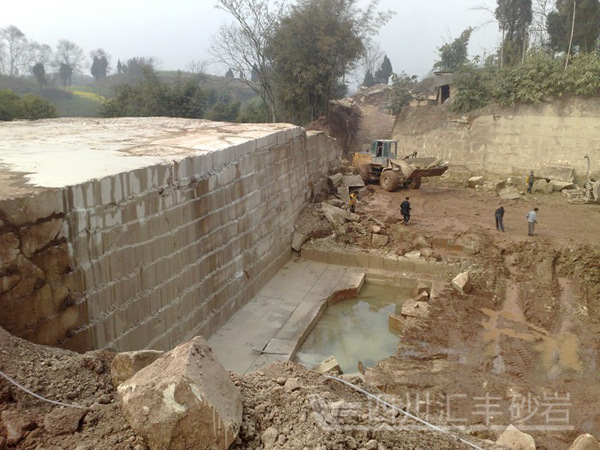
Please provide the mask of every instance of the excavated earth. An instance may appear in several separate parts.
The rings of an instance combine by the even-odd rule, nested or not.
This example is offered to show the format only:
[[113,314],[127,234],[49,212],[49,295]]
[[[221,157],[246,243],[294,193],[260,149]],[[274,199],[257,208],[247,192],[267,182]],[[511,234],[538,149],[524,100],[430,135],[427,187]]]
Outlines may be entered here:
[[[580,433],[588,432],[600,438],[600,386],[597,368],[600,362],[600,256],[598,234],[600,205],[571,205],[559,194],[526,196],[504,203],[506,233],[495,231],[493,213],[500,202],[496,193],[466,188],[461,181],[436,179],[425,182],[419,190],[389,193],[372,184],[361,192],[357,211],[362,220],[333,230],[315,203],[308,205],[296,227],[314,240],[312,245],[371,248],[371,226],[378,225],[391,239],[384,251],[404,254],[425,240],[431,243],[432,258],[459,264],[472,274],[473,290],[467,296],[449,288],[430,302],[430,317],[410,322],[404,330],[397,354],[368,369],[364,378],[349,376],[350,380],[371,393],[388,395],[409,412],[418,412],[415,403],[402,403],[402,399],[420,400],[418,413],[436,424],[470,425],[470,431],[455,433],[483,448],[489,448],[508,423],[537,426],[531,433],[540,449],[566,449]],[[279,363],[244,376],[230,375],[244,396],[244,417],[240,435],[231,448],[314,449],[394,449],[469,448],[464,444],[439,432],[409,429],[412,423],[393,410],[375,407],[363,394],[293,363]],[[82,354],[35,345],[0,332],[0,370],[39,395],[62,402],[81,405],[87,409],[64,409],[36,399],[0,377],[0,412],[26,429],[16,449],[146,449],[144,441],[133,433],[120,410],[118,398],[110,380],[111,351],[99,351]],[[534,237],[527,237],[525,214],[534,204],[540,208],[540,223]],[[399,203],[409,194],[413,209],[410,227],[399,224]],[[324,420],[332,414],[328,407],[351,404],[355,409],[338,414],[335,425]],[[0,436],[0,450],[7,443]]]

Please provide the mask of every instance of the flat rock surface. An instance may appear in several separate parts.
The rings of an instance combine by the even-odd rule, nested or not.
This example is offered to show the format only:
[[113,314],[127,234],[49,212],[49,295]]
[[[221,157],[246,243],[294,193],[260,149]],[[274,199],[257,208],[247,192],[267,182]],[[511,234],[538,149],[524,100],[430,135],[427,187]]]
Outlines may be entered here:
[[34,121],[0,122],[0,199],[34,193],[45,187],[61,187],[78,184],[89,180],[166,162],[203,152],[212,152],[283,130],[297,128],[288,124],[237,124],[178,118],[119,118],[115,119],[62,118]]

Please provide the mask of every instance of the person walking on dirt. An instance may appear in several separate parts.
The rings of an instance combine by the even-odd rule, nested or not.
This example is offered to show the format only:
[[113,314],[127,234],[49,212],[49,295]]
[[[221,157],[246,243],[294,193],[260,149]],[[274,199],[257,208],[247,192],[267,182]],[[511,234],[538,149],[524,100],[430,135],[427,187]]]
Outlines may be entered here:
[[530,173],[527,178],[527,192],[530,194],[532,194],[532,189],[534,182],[535,178],[533,170],[531,170]]
[[400,207],[400,211],[403,217],[403,221],[404,225],[408,225],[409,223],[410,217],[411,205],[410,207],[409,197],[406,197],[404,201],[401,203]]
[[504,213],[505,211],[503,207],[504,206],[500,206],[495,212],[496,230],[504,232],[503,219]]
[[353,193],[350,194],[349,201],[349,208],[351,213],[355,213],[356,204],[358,203],[357,196],[357,194],[353,192]]
[[539,209],[537,207],[527,213],[528,229],[528,235],[530,236],[534,236],[534,233],[535,225],[537,222],[537,213]]

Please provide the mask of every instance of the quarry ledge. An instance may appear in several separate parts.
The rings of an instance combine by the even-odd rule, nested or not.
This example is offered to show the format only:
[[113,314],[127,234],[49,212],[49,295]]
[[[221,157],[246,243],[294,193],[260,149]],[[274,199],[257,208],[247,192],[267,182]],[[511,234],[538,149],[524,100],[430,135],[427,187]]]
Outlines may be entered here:
[[13,334],[41,344],[56,345],[80,351],[109,346],[118,351],[142,349],[151,343],[153,348],[169,350],[193,334],[211,335],[254,295],[291,256],[290,242],[295,221],[306,203],[320,190],[325,177],[340,164],[340,152],[334,140],[319,132],[309,132],[289,124],[231,124],[194,120],[161,118],[121,119],[64,119],[0,124],[0,165],[6,168],[0,180],[14,179],[14,174],[28,179],[28,185],[0,185],[0,325]]

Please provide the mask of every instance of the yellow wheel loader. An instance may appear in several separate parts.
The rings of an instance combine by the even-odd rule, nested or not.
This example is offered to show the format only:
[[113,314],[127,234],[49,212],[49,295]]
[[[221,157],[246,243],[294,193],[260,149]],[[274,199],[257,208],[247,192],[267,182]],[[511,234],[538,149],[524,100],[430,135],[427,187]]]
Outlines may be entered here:
[[417,158],[415,152],[402,158],[398,158],[398,140],[373,140],[369,152],[353,153],[353,165],[358,168],[359,173],[364,182],[378,181],[383,189],[391,192],[395,190],[401,185],[407,188],[419,189],[422,177],[441,176],[448,168],[448,163],[432,157]]

